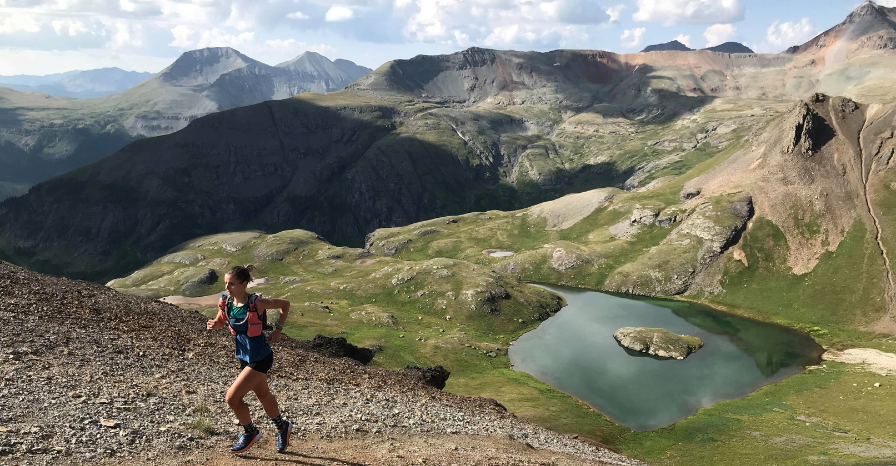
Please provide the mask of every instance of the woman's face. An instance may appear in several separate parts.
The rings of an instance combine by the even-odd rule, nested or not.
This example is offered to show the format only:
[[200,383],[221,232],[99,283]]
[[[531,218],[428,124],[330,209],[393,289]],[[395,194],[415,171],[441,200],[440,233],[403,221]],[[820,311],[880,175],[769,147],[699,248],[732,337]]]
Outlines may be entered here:
[[239,295],[245,292],[247,287],[248,283],[238,281],[238,279],[230,274],[225,274],[225,288],[227,292],[230,296]]

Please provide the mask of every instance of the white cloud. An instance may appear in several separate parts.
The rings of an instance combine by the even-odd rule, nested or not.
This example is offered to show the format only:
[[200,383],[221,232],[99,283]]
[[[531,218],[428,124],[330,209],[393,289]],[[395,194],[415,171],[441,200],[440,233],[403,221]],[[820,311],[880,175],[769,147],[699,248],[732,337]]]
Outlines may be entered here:
[[293,39],[272,39],[264,42],[267,47],[278,52],[292,52],[296,56],[301,53],[307,51],[311,51],[319,53],[329,57],[333,59],[337,49],[329,44],[311,44]]
[[687,35],[681,34],[676,37],[673,39],[678,41],[688,47],[691,47],[691,39],[690,35]]
[[82,21],[66,19],[62,20],[56,20],[51,23],[54,30],[58,35],[64,35],[75,36],[89,31]]
[[628,48],[633,48],[637,47],[641,44],[642,38],[647,29],[642,27],[628,30],[624,30],[624,34],[620,37],[623,47]]
[[179,25],[171,29],[171,32],[175,40],[168,44],[173,47],[184,48],[191,48],[193,45],[192,36],[196,33],[190,27],[183,25]]
[[350,8],[342,6],[333,6],[326,12],[325,19],[326,21],[331,22],[345,21],[354,18],[354,11]]
[[0,34],[4,34],[20,32],[24,32],[35,33],[40,31],[42,23],[30,15],[14,14],[0,19]]
[[110,45],[113,48],[140,47],[143,43],[143,25],[131,23],[125,20],[115,20],[113,26],[114,31]]
[[641,22],[657,22],[668,26],[679,22],[696,23],[715,23],[726,24],[742,20],[744,16],[745,9],[739,0],[638,0],[638,10],[633,16],[633,20]]
[[606,12],[609,18],[609,23],[618,23],[621,15],[621,11],[626,8],[624,4],[620,4],[606,9]]
[[768,28],[767,33],[766,40],[769,44],[785,48],[794,45],[800,45],[813,37],[817,34],[816,30],[811,24],[808,18],[804,18],[798,23],[789,22],[781,23],[777,20]]
[[706,47],[712,47],[728,41],[734,37],[737,30],[735,26],[730,24],[714,24],[706,29],[703,35],[707,41]]
[[294,19],[309,19],[308,15],[300,11],[296,11],[287,15],[287,18]]
[[589,37],[588,32],[590,26],[598,24],[605,25],[621,10],[621,6],[608,9],[601,7],[595,0],[395,0],[396,14],[405,18],[404,36],[412,41],[433,42],[462,47],[473,44],[507,48],[552,47],[582,47]]
[[549,18],[555,21],[567,24],[599,24],[610,20],[610,15],[601,8],[597,3],[592,0],[557,0],[550,2],[544,2],[539,5],[540,9],[547,14]]
[[280,39],[268,40],[264,43],[269,47],[273,49],[280,50],[287,50],[293,48],[297,42],[293,39],[285,39],[287,40]]
[[194,48],[219,47],[237,47],[254,41],[254,32],[244,32],[237,35],[228,34],[224,31],[218,28],[212,28],[214,29],[202,31],[199,39],[195,45]]

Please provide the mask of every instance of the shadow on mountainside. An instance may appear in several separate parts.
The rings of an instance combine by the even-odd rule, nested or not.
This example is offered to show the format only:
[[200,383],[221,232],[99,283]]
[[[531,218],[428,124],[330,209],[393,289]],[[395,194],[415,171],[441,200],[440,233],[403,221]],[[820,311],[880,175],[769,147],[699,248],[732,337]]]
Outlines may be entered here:
[[[26,195],[0,202],[0,258],[46,273],[103,282],[127,274],[189,239],[215,233],[256,229],[268,233],[299,228],[313,231],[340,245],[361,246],[366,234],[378,228],[398,226],[442,216],[494,209],[508,210],[566,194],[560,190],[527,199],[499,176],[499,167],[473,164],[468,157],[454,149],[395,132],[393,107],[368,103],[332,108],[319,106],[302,99],[268,102],[202,117],[177,133],[135,141],[108,158],[38,184]],[[596,185],[582,185],[581,190],[597,187],[603,178],[616,178],[609,166],[598,169],[607,176],[594,177]]]
[[[32,118],[19,109],[4,109],[4,114],[0,119],[0,126],[6,128],[6,134],[0,134],[0,182],[29,183],[36,183],[94,162],[118,151],[136,139],[121,128],[108,130],[117,126],[115,121],[95,121],[87,125],[79,121],[47,122],[41,121],[36,128]],[[30,139],[32,144],[27,144],[27,149],[22,145]],[[22,143],[17,145],[13,139]]]

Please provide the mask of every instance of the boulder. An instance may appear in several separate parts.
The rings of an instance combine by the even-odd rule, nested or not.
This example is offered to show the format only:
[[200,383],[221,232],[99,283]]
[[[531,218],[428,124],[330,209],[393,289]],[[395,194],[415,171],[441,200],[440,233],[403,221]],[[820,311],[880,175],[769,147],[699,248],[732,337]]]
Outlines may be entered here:
[[205,291],[207,287],[218,281],[218,275],[214,269],[207,269],[198,268],[187,270],[180,278],[182,284],[181,291],[186,295],[196,295]]
[[405,371],[417,374],[425,384],[441,390],[445,387],[447,381],[450,375],[450,372],[440,365],[430,367],[414,366],[406,366],[404,370]]
[[613,336],[620,345],[631,350],[645,353],[664,358],[684,359],[692,353],[703,347],[703,341],[697,337],[676,334],[664,329],[636,327],[625,327],[616,331]]
[[375,353],[372,349],[356,346],[350,343],[343,337],[329,337],[321,335],[316,335],[310,342],[310,346],[312,350],[330,357],[348,357],[366,365],[373,359]]
[[684,188],[680,194],[680,200],[685,201],[695,198],[701,194],[701,190],[698,188]]
[[632,213],[631,222],[632,224],[639,223],[643,224],[648,225],[654,222],[657,218],[659,214],[658,210],[646,208],[636,207]]

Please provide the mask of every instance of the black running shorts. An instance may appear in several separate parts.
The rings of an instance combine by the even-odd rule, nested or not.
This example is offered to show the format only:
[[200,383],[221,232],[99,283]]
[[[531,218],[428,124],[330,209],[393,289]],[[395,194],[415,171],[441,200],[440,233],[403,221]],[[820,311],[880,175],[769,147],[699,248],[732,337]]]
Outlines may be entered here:
[[271,369],[274,360],[273,355],[273,351],[264,358],[260,360],[250,363],[248,363],[242,359],[238,359],[240,366],[241,370],[248,366],[252,369],[259,372],[266,373]]

